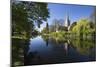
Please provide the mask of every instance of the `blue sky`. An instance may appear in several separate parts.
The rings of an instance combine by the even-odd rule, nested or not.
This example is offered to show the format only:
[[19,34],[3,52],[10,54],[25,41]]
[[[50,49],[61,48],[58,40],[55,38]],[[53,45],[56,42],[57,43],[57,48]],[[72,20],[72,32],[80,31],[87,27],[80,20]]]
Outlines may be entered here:
[[[49,2],[48,7],[50,14],[50,19],[49,17],[47,22],[48,22],[50,26],[52,23],[53,19],[58,19],[59,20],[60,19],[64,19],[64,21],[69,14],[69,17],[72,24],[74,21],[77,21],[82,18],[86,18],[89,17],[94,10],[96,8],[93,6],[88,6],[84,5],[86,6],[79,5],[65,4],[60,4],[50,3]],[[42,27],[38,30],[41,30],[45,27],[46,23],[45,21],[41,26]]]

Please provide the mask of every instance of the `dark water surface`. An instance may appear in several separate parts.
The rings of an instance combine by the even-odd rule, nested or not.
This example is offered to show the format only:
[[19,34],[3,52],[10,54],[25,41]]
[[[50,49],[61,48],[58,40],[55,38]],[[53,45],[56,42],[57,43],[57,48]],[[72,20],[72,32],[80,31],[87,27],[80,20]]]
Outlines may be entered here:
[[91,40],[85,39],[78,39],[80,38],[75,39],[63,38],[64,39],[58,38],[60,39],[56,38],[49,37],[47,36],[48,37],[42,36],[37,36],[35,37],[34,37],[29,40],[16,39],[12,39],[12,66],[15,67],[18,65],[18,66],[20,65],[24,66],[22,65],[33,65],[48,64],[64,63],[80,62],[95,61],[96,59],[96,45],[95,40],[89,39]]
[[74,40],[70,40],[66,39],[66,41],[62,42],[60,42],[55,39],[48,37],[50,38],[46,38],[41,36],[36,36],[38,37],[32,38],[30,40],[29,45],[26,46],[24,50],[24,65],[30,65],[49,64],[60,63],[64,63],[79,62],[94,61],[95,61],[96,57],[95,56],[95,41],[91,40],[82,40],[78,39]]

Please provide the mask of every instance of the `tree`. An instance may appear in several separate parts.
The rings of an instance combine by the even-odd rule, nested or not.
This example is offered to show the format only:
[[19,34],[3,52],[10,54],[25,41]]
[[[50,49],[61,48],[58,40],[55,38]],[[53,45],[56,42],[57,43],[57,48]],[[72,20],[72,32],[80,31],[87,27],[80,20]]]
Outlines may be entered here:
[[15,3],[12,3],[12,32],[19,32],[27,30],[24,28],[26,28],[26,24],[28,26],[27,24],[29,23],[26,21],[28,21],[27,17],[27,13],[25,9],[24,10],[23,5],[19,5]]
[[15,32],[24,32],[22,31],[26,32],[26,35],[29,35],[32,31],[34,28],[34,27],[36,23],[39,28],[40,26],[43,22],[43,21],[47,21],[47,19],[49,16],[49,12],[47,6],[47,5],[48,4],[44,3],[31,2],[25,1],[27,2],[23,1],[13,1],[12,4],[12,30],[13,34]]
[[23,4],[25,9],[26,9],[28,14],[28,18],[30,19],[35,23],[36,23],[39,28],[41,26],[39,25],[43,23],[43,21],[47,21],[47,18],[49,18],[49,11],[47,7],[47,4],[45,3],[31,2],[22,1],[21,4]]
[[44,33],[47,34],[49,33],[49,27],[48,23],[46,23],[46,27],[43,28],[42,33],[43,35]]
[[[74,26],[72,30],[74,33],[77,33],[77,35],[82,36],[85,34],[87,34],[95,32],[95,29],[93,28],[91,28],[91,22],[87,19],[82,19],[77,22],[77,25]],[[92,26],[94,26],[93,24]]]
[[55,32],[55,26],[53,25],[49,25],[49,32]]
[[73,28],[77,23],[77,22],[73,22],[70,27],[71,32]]
[[47,22],[46,24],[46,28],[47,32],[45,33],[49,33],[49,26]]
[[56,32],[62,30],[63,25],[64,21],[63,19],[57,20],[59,19],[54,19],[52,25],[53,26],[55,27],[53,27]]
[[92,23],[96,24],[96,8],[94,8],[94,9],[90,16],[89,15],[89,19]]

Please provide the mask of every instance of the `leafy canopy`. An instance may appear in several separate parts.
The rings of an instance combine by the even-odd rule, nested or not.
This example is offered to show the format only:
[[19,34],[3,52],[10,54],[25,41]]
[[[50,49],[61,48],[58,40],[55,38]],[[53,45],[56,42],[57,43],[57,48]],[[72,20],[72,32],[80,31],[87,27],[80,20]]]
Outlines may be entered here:
[[73,27],[72,31],[76,33],[86,33],[87,34],[88,33],[96,31],[95,30],[95,26],[94,28],[95,25],[87,19],[81,19],[81,21],[80,19],[74,27]]

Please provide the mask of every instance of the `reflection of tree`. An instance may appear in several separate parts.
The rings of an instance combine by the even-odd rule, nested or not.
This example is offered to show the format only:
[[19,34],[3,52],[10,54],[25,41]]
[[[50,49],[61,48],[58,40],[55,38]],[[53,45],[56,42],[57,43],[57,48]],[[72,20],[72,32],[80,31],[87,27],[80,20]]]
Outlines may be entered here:
[[12,39],[12,66],[21,65],[25,64],[23,63],[24,61],[24,50],[25,40],[17,39]]
[[29,48],[28,45],[29,47],[29,40],[15,39],[14,37],[12,40],[12,66],[15,67],[17,66],[15,65],[24,65],[24,57],[26,54]]
[[46,45],[48,46],[48,38],[46,41]]
[[24,50],[24,59],[27,54],[29,50],[29,46],[30,44],[28,40],[26,43],[25,41]]
[[[76,56],[80,56],[78,57],[82,56],[80,57],[85,56],[86,58],[86,56],[90,58],[90,59],[93,58],[95,59],[95,40],[91,39],[85,39],[82,37],[78,37],[74,39],[73,38],[69,38],[63,37],[63,39],[58,37],[54,37],[50,36],[52,37],[46,36],[42,36],[43,38],[47,43],[48,45],[48,38],[49,40],[49,44],[53,46],[55,48],[52,50],[56,51],[60,51],[57,49],[56,48],[62,47],[64,52],[66,52],[64,53],[68,55],[65,57],[69,57],[69,60],[71,58],[74,53],[75,55],[75,57],[72,57],[75,58],[76,57],[77,58]],[[73,61],[76,61],[76,59],[73,59]],[[80,35],[82,35],[81,32]]]
[[33,51],[35,52],[30,52],[25,56],[24,65],[36,64],[40,64],[42,62],[41,59],[41,58],[37,51]]
[[72,44],[77,50],[80,54],[85,55],[89,55],[95,53],[93,52],[94,53],[91,52],[93,48],[94,50],[95,46],[95,42],[91,40],[83,40],[81,39],[80,41],[80,37],[79,39],[73,40],[72,39]]
[[43,35],[42,36],[43,40],[46,42],[46,46],[48,46],[49,38],[49,36],[45,35],[47,36]]

